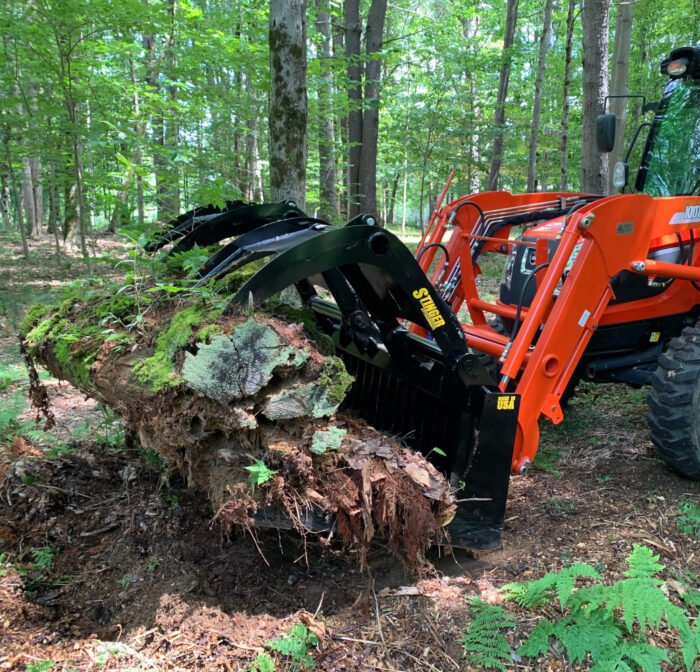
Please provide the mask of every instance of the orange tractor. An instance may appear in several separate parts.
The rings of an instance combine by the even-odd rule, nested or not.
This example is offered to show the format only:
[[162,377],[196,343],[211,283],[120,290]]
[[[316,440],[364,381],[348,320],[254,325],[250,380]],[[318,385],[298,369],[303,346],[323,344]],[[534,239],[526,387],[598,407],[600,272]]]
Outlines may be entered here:
[[[273,256],[233,297],[228,310],[263,300],[293,284],[355,379],[345,404],[376,426],[397,435],[427,455],[463,493],[460,508],[449,528],[455,545],[486,549],[499,545],[510,473],[524,473],[537,453],[540,418],[561,423],[563,402],[579,379],[651,385],[648,418],[657,452],[676,472],[700,480],[700,294],[700,205],[700,47],[675,49],[660,67],[670,80],[658,104],[643,106],[656,114],[636,130],[649,129],[634,187],[628,185],[628,163],[616,164],[613,175],[621,194],[607,197],[582,193],[529,193],[487,192],[465,196],[436,210],[414,257],[395,235],[376,226],[375,218],[365,214],[338,228],[308,217],[290,202],[259,206],[230,203],[225,207],[187,212],[150,249],[179,238],[178,250],[235,237],[204,264],[201,284],[256,259]],[[498,301],[482,300],[475,282],[486,254],[503,254],[506,262]],[[597,124],[599,151],[611,151],[615,115],[602,115]]]

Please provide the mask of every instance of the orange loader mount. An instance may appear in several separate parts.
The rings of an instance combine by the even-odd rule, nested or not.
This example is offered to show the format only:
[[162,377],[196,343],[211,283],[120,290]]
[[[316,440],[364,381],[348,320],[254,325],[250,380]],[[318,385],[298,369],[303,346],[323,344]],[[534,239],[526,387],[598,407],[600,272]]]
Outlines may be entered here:
[[[449,528],[454,545],[490,549],[500,544],[510,473],[523,473],[533,461],[538,445],[540,417],[561,423],[566,401],[579,379],[651,385],[648,416],[652,439],[660,456],[681,475],[700,480],[700,243],[700,121],[700,47],[676,48],[660,67],[670,80],[659,102],[643,106],[655,116],[638,128],[624,161],[614,167],[615,183],[622,193],[607,197],[592,194],[550,192],[515,195],[502,191],[468,195],[435,210],[415,258],[396,236],[378,227],[372,215],[361,215],[340,228],[307,216],[291,202],[259,205],[229,202],[222,208],[207,206],[183,214],[146,248],[153,250],[178,240],[171,253],[230,239],[203,266],[200,285],[260,258],[273,257],[230,299],[229,313],[253,300],[256,304],[293,284],[355,379],[345,404],[377,427],[400,436],[427,455],[463,493],[459,510]],[[481,299],[475,282],[485,254],[501,254],[506,258],[499,299],[492,303]],[[596,120],[599,151],[612,151],[616,117],[607,113]],[[628,183],[628,159],[641,130],[649,130],[633,188]],[[331,293],[333,301],[319,297],[318,286]],[[468,324],[456,316],[469,315]]]

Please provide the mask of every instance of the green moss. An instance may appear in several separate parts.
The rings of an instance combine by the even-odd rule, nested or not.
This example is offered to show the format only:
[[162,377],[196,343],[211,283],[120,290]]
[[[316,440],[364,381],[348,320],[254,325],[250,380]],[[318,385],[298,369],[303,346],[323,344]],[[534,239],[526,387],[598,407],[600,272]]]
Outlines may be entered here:
[[198,306],[192,306],[174,314],[167,328],[158,335],[156,342],[156,352],[162,352],[166,354],[168,358],[172,358],[177,350],[187,344],[192,334],[192,328],[200,326],[203,320],[202,309]]
[[20,327],[20,334],[26,335],[34,328],[41,319],[45,317],[50,308],[51,307],[41,304],[34,304],[27,311]]
[[213,324],[202,327],[198,330],[196,334],[196,339],[201,342],[205,343],[209,343],[214,335],[218,335],[222,333],[222,328],[217,324]]
[[93,352],[87,351],[74,341],[60,338],[55,343],[53,349],[54,354],[62,369],[69,374],[71,381],[79,385],[87,385],[89,382],[90,367],[97,357],[97,352]]
[[94,313],[98,318],[102,318],[111,315],[119,318],[133,314],[137,311],[138,307],[135,297],[122,292],[112,295],[105,300],[98,303],[94,306]]
[[333,404],[340,404],[345,397],[348,388],[354,381],[354,377],[348,373],[341,359],[335,356],[329,356],[326,359],[319,378],[320,381],[328,391],[328,400]]
[[137,382],[148,387],[154,393],[159,391],[167,387],[177,385],[182,381],[177,375],[172,361],[164,351],[156,351],[155,354],[136,364],[132,370],[132,378]]

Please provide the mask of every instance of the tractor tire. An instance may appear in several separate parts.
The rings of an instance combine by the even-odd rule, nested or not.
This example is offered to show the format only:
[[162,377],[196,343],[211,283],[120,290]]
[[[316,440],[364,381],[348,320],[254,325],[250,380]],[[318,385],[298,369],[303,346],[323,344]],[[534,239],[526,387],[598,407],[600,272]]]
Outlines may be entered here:
[[659,357],[657,370],[651,377],[652,390],[647,397],[649,408],[647,418],[651,431],[651,439],[659,456],[674,470],[691,479],[700,480],[700,321],[693,327],[686,327],[678,337],[671,340],[666,351]]

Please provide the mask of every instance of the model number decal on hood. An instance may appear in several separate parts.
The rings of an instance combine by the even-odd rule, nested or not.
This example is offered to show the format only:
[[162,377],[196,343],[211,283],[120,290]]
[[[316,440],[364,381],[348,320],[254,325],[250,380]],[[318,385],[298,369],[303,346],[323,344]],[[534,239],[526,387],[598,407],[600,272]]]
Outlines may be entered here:
[[674,214],[669,222],[672,225],[678,225],[688,223],[700,223],[700,205],[688,205],[684,212],[679,212]]

